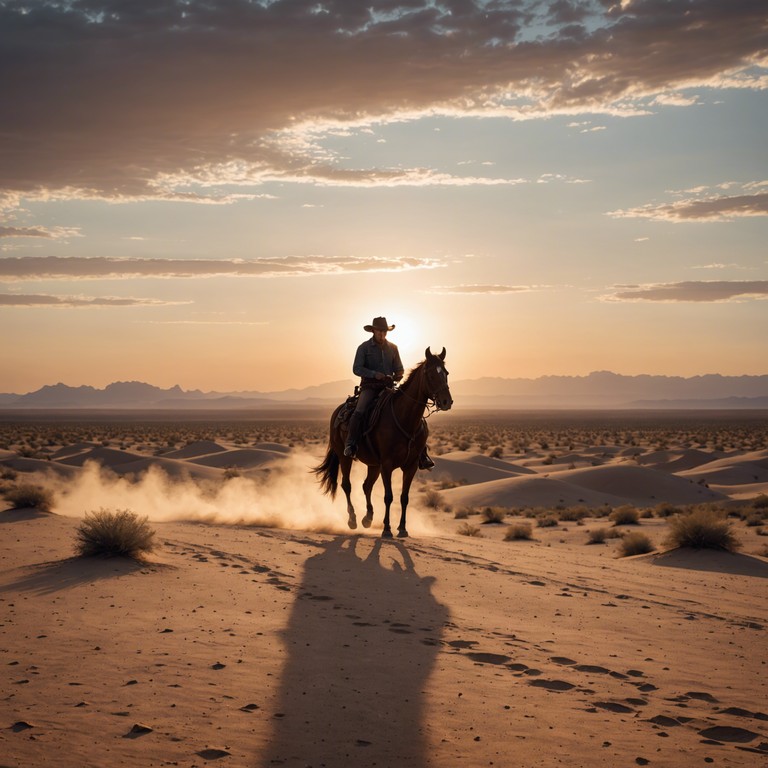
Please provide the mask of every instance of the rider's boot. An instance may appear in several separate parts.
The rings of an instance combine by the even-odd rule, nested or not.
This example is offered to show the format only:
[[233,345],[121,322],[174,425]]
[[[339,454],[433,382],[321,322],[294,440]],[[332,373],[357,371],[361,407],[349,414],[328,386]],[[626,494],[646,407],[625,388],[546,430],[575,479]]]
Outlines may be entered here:
[[350,418],[347,438],[344,451],[345,456],[354,458],[357,451],[357,445],[359,438],[362,425],[362,414],[354,411]]
[[431,471],[435,466],[434,462],[429,455],[426,445],[420,454],[418,468],[424,470]]

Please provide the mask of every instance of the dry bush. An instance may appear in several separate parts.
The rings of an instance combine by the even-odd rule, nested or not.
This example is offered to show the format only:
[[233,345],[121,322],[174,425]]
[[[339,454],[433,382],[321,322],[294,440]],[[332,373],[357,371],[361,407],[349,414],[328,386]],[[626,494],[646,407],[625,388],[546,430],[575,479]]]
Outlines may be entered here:
[[621,557],[631,556],[648,553],[654,551],[655,547],[649,538],[645,534],[638,532],[631,532],[622,537],[619,548],[619,552]]
[[753,498],[752,504],[753,508],[757,510],[768,510],[768,496],[764,494],[761,494],[754,499]]
[[559,522],[555,516],[551,515],[546,515],[537,517],[537,527],[556,527]]
[[486,507],[482,510],[481,515],[484,524],[499,524],[503,522],[506,515],[506,513],[504,509],[496,507]]
[[4,498],[16,508],[35,508],[40,511],[45,512],[50,512],[53,506],[53,493],[49,490],[42,487],[27,483],[23,483],[4,491]]
[[103,508],[98,511],[88,512],[76,531],[76,550],[82,556],[121,556],[139,559],[145,554],[153,550],[155,546],[155,531],[150,528],[147,517],[141,518],[129,509],[113,511]]
[[502,446],[495,446],[489,453],[490,457],[499,459],[503,458],[504,452]]
[[562,522],[578,522],[590,516],[590,511],[584,507],[570,507],[559,512],[559,517]]
[[764,516],[762,512],[755,512],[745,517],[745,522],[746,526],[751,527],[757,527],[762,525],[764,521]]
[[708,549],[723,550],[733,552],[740,548],[740,543],[733,533],[729,523],[722,515],[712,509],[700,508],[687,514],[676,516],[669,520],[669,535],[664,543],[677,548]]
[[588,531],[588,538],[586,543],[589,545],[600,544],[604,544],[608,537],[609,529],[605,528],[599,528]]
[[661,502],[654,509],[655,515],[660,518],[665,518],[682,513],[681,509],[667,502]]
[[427,488],[424,493],[424,504],[428,507],[437,510],[444,506],[445,503],[442,494],[438,491],[432,488]]
[[520,522],[508,526],[505,532],[504,541],[521,540],[532,540],[532,525],[528,522]]
[[458,528],[458,532],[460,535],[472,537],[482,538],[481,532],[479,527],[468,523],[464,523]]
[[638,510],[630,505],[624,505],[613,510],[613,512],[609,515],[609,519],[613,522],[615,526],[624,525],[635,525],[639,524],[639,514]]
[[457,510],[454,513],[454,519],[467,519],[470,513],[469,509],[465,507]]

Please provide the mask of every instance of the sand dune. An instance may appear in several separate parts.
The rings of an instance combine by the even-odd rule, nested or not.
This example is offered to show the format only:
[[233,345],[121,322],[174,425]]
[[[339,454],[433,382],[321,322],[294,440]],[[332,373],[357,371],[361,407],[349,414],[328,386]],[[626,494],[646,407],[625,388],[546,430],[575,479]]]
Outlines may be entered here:
[[82,467],[87,461],[95,461],[107,467],[113,468],[121,464],[138,461],[145,458],[144,456],[126,451],[105,447],[96,447],[70,455],[66,455],[56,460],[57,462],[65,465]]
[[199,440],[188,444],[181,449],[173,450],[163,454],[164,458],[184,459],[213,454],[214,453],[228,450],[225,447],[213,441],[207,440]]
[[653,506],[663,501],[679,504],[724,500],[727,496],[691,481],[646,468],[621,465],[611,465],[561,471],[546,476],[542,475],[502,479],[444,491],[445,500],[452,504],[463,506],[503,506],[507,507],[560,505],[596,507],[605,505],[632,504],[643,506]]
[[234,467],[249,469],[284,460],[286,456],[284,452],[251,448],[249,449],[240,449],[228,450],[204,456],[193,457],[188,461],[197,465],[220,468]]

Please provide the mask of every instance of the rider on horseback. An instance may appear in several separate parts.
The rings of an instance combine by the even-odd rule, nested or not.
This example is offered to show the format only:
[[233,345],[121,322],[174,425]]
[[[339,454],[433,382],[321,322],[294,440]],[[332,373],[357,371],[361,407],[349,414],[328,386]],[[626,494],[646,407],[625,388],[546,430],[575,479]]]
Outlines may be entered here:
[[[397,346],[386,339],[387,333],[396,327],[388,324],[385,317],[375,317],[371,325],[365,325],[364,330],[373,334],[371,338],[360,345],[357,349],[353,365],[353,373],[361,378],[359,398],[355,410],[350,418],[348,435],[344,451],[345,456],[352,457],[356,455],[359,440],[366,413],[381,391],[402,379],[404,371]],[[434,467],[434,461],[428,456],[426,446],[420,457],[419,468],[430,470]]]

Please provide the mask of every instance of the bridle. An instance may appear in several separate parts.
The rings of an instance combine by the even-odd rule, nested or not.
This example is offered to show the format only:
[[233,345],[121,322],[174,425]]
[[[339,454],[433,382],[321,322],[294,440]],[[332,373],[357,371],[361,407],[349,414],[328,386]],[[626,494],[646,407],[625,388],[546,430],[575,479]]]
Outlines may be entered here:
[[[443,410],[438,403],[438,399],[443,392],[447,392],[450,400],[450,393],[447,381],[448,372],[439,357],[437,362],[434,366],[430,368],[430,361],[426,360],[423,374],[427,388],[426,405],[426,414],[424,418],[428,418],[434,413]],[[403,390],[396,390],[398,396],[404,397],[414,402],[420,402],[418,399],[413,397]],[[439,383],[430,382],[430,377],[436,373],[439,377]]]

